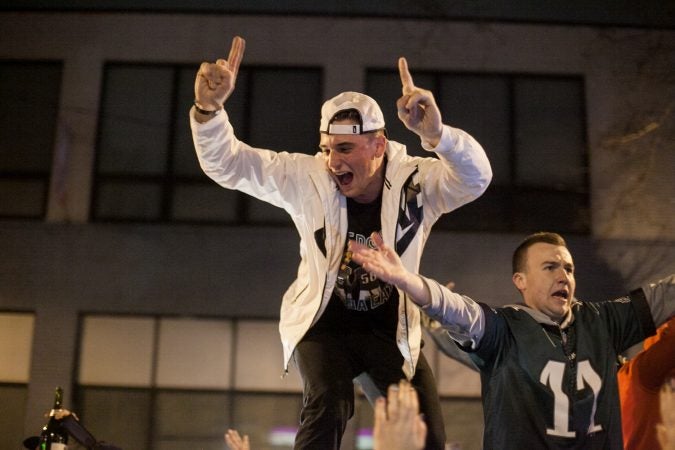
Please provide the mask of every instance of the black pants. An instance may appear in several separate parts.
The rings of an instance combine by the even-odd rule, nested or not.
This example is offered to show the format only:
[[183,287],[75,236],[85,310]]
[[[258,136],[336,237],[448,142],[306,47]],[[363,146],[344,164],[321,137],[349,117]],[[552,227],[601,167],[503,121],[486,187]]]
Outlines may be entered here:
[[[294,450],[339,450],[343,434],[348,421],[354,413],[354,392],[353,379],[364,371],[368,372],[382,394],[386,396],[387,387],[405,377],[402,370],[403,358],[393,340],[367,330],[345,334],[317,327],[309,332],[297,346],[294,352],[294,359],[303,381],[303,405],[298,433],[295,442]],[[411,382],[416,389],[420,400],[420,408],[428,428],[425,448],[429,450],[443,450],[445,443],[445,433],[442,414],[433,374],[424,356],[420,354],[414,377]]]

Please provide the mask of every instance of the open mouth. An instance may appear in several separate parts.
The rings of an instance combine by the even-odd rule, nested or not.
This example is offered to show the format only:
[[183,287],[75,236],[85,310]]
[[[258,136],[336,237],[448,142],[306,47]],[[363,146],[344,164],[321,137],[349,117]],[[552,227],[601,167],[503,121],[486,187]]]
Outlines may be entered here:
[[350,184],[352,182],[353,178],[353,174],[351,172],[347,172],[345,173],[339,174],[335,174],[336,179],[337,178],[338,182],[341,186],[345,186]]
[[554,297],[560,298],[566,300],[569,298],[569,293],[565,290],[557,290],[559,291],[555,291],[552,295]]

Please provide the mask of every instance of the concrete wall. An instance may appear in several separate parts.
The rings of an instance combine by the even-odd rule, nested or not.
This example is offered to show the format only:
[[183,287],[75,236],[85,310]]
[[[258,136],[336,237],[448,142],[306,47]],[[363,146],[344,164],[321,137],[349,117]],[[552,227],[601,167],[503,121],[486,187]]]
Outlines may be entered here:
[[[232,35],[239,34],[248,39],[244,64],[315,65],[323,66],[326,96],[341,90],[361,90],[366,67],[395,67],[397,56],[407,56],[412,71],[425,69],[531,73],[580,74],[585,77],[591,189],[592,237],[571,236],[569,240],[579,268],[579,297],[596,300],[618,295],[646,280],[675,271],[675,121],[672,116],[675,96],[675,32],[626,29],[383,19],[252,16],[48,13],[0,13],[0,59],[55,59],[65,61],[59,116],[59,133],[68,133],[71,145],[62,179],[67,193],[60,201],[51,189],[47,223],[0,221],[0,310],[35,310],[36,326],[26,422],[27,433],[40,427],[42,408],[56,382],[68,387],[73,381],[72,369],[76,351],[77,314],[84,311],[259,317],[277,318],[280,296],[295,274],[298,243],[294,229],[87,224],[103,62],[108,60],[193,63],[227,56]],[[522,235],[432,232],[421,271],[442,280],[455,280],[459,290],[496,305],[518,300],[509,273],[511,252]]]

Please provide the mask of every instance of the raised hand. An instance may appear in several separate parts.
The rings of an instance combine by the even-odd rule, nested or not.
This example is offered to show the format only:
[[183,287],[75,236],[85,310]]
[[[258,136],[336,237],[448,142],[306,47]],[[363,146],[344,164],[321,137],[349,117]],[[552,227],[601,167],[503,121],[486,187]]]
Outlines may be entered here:
[[407,381],[403,380],[397,385],[391,385],[388,390],[387,399],[378,398],[375,405],[374,426],[374,450],[416,450],[424,448],[427,428],[419,413],[419,404],[417,392]]
[[244,435],[243,438],[239,435],[238,431],[233,429],[228,429],[224,436],[227,445],[230,450],[250,450],[250,446],[249,439],[248,435]]
[[368,272],[374,275],[381,280],[395,285],[401,287],[408,273],[396,252],[391,248],[384,244],[382,237],[379,233],[375,232],[370,236],[375,248],[371,249],[367,245],[352,241],[349,242],[349,249],[352,253],[352,258]]
[[219,59],[214,63],[203,62],[200,67],[195,80],[195,99],[201,109],[210,110],[216,110],[220,108],[229,97],[233,91],[235,86],[239,68],[245,49],[245,40],[238,36],[233,37],[231,49],[227,60]]
[[386,245],[379,233],[375,232],[370,235],[375,248],[371,249],[366,245],[353,241],[349,241],[349,249],[352,253],[352,259],[359,264],[369,273],[381,280],[391,284],[401,289],[409,294],[411,300],[419,306],[426,306],[431,300],[430,292],[420,276],[407,270],[394,249]]
[[405,58],[401,57],[398,62],[399,69],[402,85],[402,96],[397,102],[398,117],[408,129],[416,133],[427,142],[433,146],[436,146],[440,140],[442,131],[442,120],[439,108],[436,104],[433,94],[429,91],[415,86]]

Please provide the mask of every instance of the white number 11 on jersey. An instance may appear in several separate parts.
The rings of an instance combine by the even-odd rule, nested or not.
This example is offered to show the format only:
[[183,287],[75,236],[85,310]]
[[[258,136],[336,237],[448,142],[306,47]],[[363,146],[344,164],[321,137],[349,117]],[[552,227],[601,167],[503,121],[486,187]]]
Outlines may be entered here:
[[[566,366],[563,362],[549,361],[542,371],[540,378],[541,383],[550,387],[554,395],[553,429],[547,428],[547,434],[557,436],[572,438],[576,437],[576,433],[569,430],[569,397],[562,391],[563,375]],[[593,369],[588,360],[580,361],[577,368],[577,390],[582,390],[585,384],[591,388],[594,394],[594,401],[590,419],[590,423],[588,433],[590,433],[602,430],[602,425],[595,425],[595,414],[597,406],[597,401],[599,392],[602,386],[602,381],[600,377]]]

